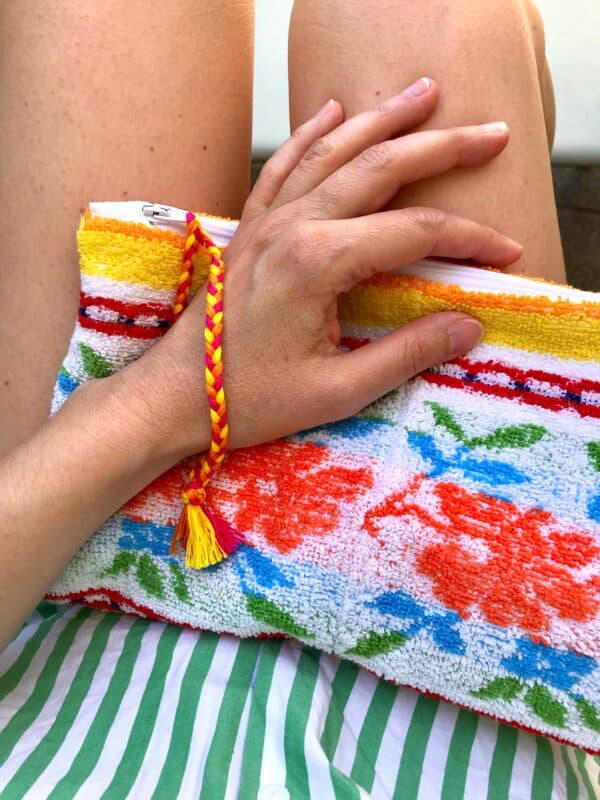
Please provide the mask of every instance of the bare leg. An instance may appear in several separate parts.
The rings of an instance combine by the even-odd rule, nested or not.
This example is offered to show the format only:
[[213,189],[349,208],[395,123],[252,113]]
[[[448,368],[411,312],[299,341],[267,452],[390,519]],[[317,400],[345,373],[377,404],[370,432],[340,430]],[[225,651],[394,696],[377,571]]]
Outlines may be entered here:
[[52,385],[71,333],[78,297],[78,274],[74,234],[80,213],[90,200],[148,199],[229,216],[238,216],[249,189],[253,44],[253,3],[237,0],[177,0],[156,4],[141,0],[109,0],[96,4],[67,0],[32,0],[28,3],[3,3],[0,7],[1,98],[0,129],[0,206],[3,215],[0,250],[3,260],[0,276],[0,455],[22,440],[47,417]]
[[424,75],[434,78],[442,89],[438,109],[424,127],[437,128],[505,119],[511,129],[511,140],[505,152],[487,167],[455,171],[398,193],[395,206],[431,205],[491,225],[524,245],[524,256],[510,270],[564,283],[565,272],[553,192],[548,143],[554,132],[554,101],[549,71],[545,60],[543,26],[537,10],[528,0],[427,0],[381,0],[375,3],[358,0],[296,0],[291,20],[289,46],[290,114],[293,129],[330,97],[341,100],[349,116],[374,105]]

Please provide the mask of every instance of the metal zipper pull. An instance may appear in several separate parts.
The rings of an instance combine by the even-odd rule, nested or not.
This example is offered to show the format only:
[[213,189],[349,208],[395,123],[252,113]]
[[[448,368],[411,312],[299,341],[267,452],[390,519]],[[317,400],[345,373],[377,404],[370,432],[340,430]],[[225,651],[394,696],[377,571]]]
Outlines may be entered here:
[[186,225],[186,211],[175,207],[158,204],[146,204],[142,206],[141,212],[150,225],[169,225],[171,224]]

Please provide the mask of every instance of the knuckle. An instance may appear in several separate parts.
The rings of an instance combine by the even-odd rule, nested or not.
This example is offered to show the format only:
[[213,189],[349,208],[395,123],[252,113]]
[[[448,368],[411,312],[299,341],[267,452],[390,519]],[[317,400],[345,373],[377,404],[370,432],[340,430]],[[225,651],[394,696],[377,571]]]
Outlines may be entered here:
[[334,151],[334,147],[331,141],[324,137],[316,140],[307,150],[303,158],[303,163],[305,166],[311,164],[315,161],[326,161],[330,159]]
[[274,183],[278,180],[280,171],[274,157],[267,160],[260,170],[258,177],[260,178],[261,183],[265,183],[269,185]]
[[264,163],[252,181],[251,190],[244,204],[242,216],[247,219],[261,209],[265,209],[277,193],[282,181],[281,164],[275,155],[270,160]]
[[260,253],[278,239],[285,225],[285,220],[282,213],[277,209],[268,214],[261,220],[261,224],[256,233],[255,240]]
[[307,216],[314,219],[324,218],[328,218],[340,201],[339,194],[340,190],[339,185],[332,187],[327,180],[311,191],[307,197],[310,209]]
[[424,339],[418,336],[404,339],[401,351],[401,356],[402,372],[411,376],[415,375],[422,371],[428,362],[427,358],[428,352],[428,348]]
[[471,140],[471,136],[464,127],[455,127],[448,130],[450,143],[458,153],[466,146]]
[[326,227],[319,224],[306,225],[304,230],[303,247],[306,259],[310,263],[317,261],[326,261],[330,259],[332,250],[335,243]]
[[[351,262],[350,255],[352,245],[340,236],[334,236],[328,231],[323,234],[322,239],[319,258],[325,264],[330,264],[344,267]],[[351,273],[350,277],[352,280],[353,276]]]
[[412,210],[412,220],[414,225],[431,239],[433,244],[439,241],[444,235],[447,225],[447,215],[439,209],[427,207],[417,207]]
[[305,138],[308,125],[308,122],[305,122],[294,129],[290,134],[290,140],[296,143],[302,142]]
[[393,165],[395,153],[391,142],[386,141],[370,147],[362,152],[357,158],[356,162],[359,167],[371,170],[383,170]]
[[288,245],[292,263],[304,269],[318,265],[325,265],[336,259],[339,249],[336,239],[331,233],[326,225],[316,222],[295,223],[291,228],[288,238]]
[[310,237],[307,232],[307,227],[305,223],[291,223],[288,228],[286,234],[286,239],[287,261],[290,266],[297,266],[302,267],[309,263]]

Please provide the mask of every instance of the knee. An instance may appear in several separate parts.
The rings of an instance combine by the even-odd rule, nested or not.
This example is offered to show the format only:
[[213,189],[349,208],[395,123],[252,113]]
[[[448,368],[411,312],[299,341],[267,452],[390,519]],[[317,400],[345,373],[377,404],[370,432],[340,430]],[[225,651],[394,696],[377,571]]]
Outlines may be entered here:
[[543,20],[535,0],[486,0],[485,4],[478,0],[457,0],[449,7],[444,0],[438,0],[441,7],[450,8],[453,15],[468,19],[468,26],[472,31],[478,29],[482,37],[487,40],[492,35],[499,45],[525,39],[528,46],[532,46],[536,61],[541,65],[545,57],[545,34]]
[[[485,6],[481,5],[480,0],[460,0],[464,5],[465,13],[470,13],[472,22],[485,42],[493,41],[507,53],[519,52],[522,56],[516,60],[520,69],[529,69],[532,80],[537,82],[541,99],[549,149],[552,148],[555,129],[555,109],[554,94],[551,73],[546,57],[546,41],[544,24],[542,16],[535,0],[486,0]],[[453,6],[453,13],[461,4],[457,2]]]

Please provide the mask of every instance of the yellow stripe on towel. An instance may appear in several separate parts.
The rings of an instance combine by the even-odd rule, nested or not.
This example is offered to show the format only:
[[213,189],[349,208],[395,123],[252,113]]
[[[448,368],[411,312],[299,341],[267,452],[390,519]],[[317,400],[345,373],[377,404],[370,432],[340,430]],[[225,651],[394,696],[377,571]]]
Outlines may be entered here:
[[386,282],[379,276],[375,278],[356,287],[340,299],[339,310],[341,322],[372,327],[397,328],[409,321],[437,311],[458,310],[469,314],[480,320],[485,327],[485,342],[534,352],[538,351],[581,361],[600,359],[600,304],[579,304],[562,302],[549,310],[549,303],[543,298],[532,298],[463,291],[458,287],[421,281],[410,276],[389,276]]
[[[156,236],[151,238],[106,230],[90,230],[83,228],[78,232],[78,243],[81,273],[88,276],[96,276],[118,281],[145,285],[160,290],[177,288],[182,265],[182,249],[172,239]],[[194,259],[195,271],[192,287],[193,294],[206,282],[210,260],[206,252],[200,251]],[[151,230],[153,234],[162,232]]]

